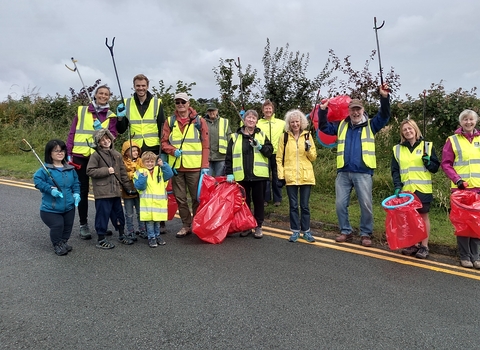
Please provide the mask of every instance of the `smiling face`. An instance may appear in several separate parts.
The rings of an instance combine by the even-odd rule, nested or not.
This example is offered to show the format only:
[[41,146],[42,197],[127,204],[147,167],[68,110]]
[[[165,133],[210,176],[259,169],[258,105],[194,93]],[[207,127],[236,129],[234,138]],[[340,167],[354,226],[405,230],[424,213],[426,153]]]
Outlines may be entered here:
[[146,169],[151,170],[155,167],[155,159],[153,158],[150,158],[143,160],[143,163]]
[[142,101],[146,99],[148,87],[148,83],[146,80],[142,79],[138,79],[134,81],[134,87],[135,93],[136,93],[138,98]]
[[100,140],[99,142],[99,146],[103,149],[110,149],[112,142],[108,135],[104,135]]
[[265,119],[267,119],[267,120],[271,118],[274,112],[273,106],[271,105],[265,105],[262,110]]
[[404,138],[411,143],[414,143],[417,139],[417,135],[416,130],[409,124],[407,123],[403,125],[401,131]]
[[364,108],[360,107],[353,107],[349,108],[349,114],[351,122],[355,125],[360,123],[362,120],[364,112]]
[[175,102],[175,108],[180,114],[184,114],[187,112],[190,105],[188,101],[184,101],[183,99],[176,99]]
[[53,164],[57,164],[61,163],[65,156],[65,152],[66,152],[63,148],[63,151],[59,145],[58,145],[52,150],[51,155],[51,156],[53,163]]
[[107,88],[99,88],[96,93],[95,95],[95,99],[97,103],[97,104],[102,106],[107,104],[110,98],[110,90]]
[[461,119],[460,124],[463,130],[463,132],[467,133],[471,133],[474,131],[476,124],[477,120],[474,115],[469,114],[467,115]]
[[300,117],[298,116],[292,116],[289,122],[289,126],[292,133],[297,134],[300,132],[301,124]]
[[256,125],[257,121],[257,117],[252,113],[249,113],[245,115],[244,119],[244,123],[246,127],[250,129],[254,129]]

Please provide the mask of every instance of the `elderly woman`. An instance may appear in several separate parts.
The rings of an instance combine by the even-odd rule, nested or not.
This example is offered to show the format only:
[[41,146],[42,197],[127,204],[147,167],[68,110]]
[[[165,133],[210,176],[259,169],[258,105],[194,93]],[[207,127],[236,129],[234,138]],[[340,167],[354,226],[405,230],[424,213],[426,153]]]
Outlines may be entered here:
[[[480,140],[480,132],[475,127],[478,120],[478,114],[472,110],[466,109],[460,113],[459,118],[460,126],[453,135],[448,138],[443,149],[441,166],[446,175],[451,181],[451,191],[466,190],[480,193],[480,154],[479,150]],[[480,269],[480,264],[478,246],[480,240],[476,238],[466,237],[457,235],[457,244],[460,257],[460,263],[462,267]]]
[[414,120],[404,120],[400,125],[400,132],[401,142],[393,147],[393,154],[391,162],[391,170],[395,191],[395,196],[399,194],[401,190],[413,192],[418,197],[422,204],[422,208],[418,209],[418,212],[424,220],[427,233],[428,236],[420,243],[402,250],[402,254],[407,255],[415,255],[416,258],[423,259],[427,258],[429,254],[428,242],[428,238],[430,231],[430,222],[428,214],[430,208],[430,204],[433,199],[432,190],[432,180],[431,173],[437,173],[440,164],[431,142],[427,142],[423,140],[421,132]]
[[[276,160],[278,172],[278,186],[282,188],[285,184],[289,201],[289,207],[290,227],[292,234],[288,241],[292,242],[296,242],[300,235],[300,232],[304,232],[302,238],[309,242],[315,242],[310,230],[310,216],[309,201],[312,185],[315,185],[315,175],[313,169],[312,163],[317,157],[316,149],[313,142],[310,139],[310,132],[306,130],[308,126],[308,122],[305,115],[300,110],[290,110],[285,117],[285,131],[278,143],[278,150],[276,156]],[[299,213],[299,204],[300,206],[300,216]]]
[[[255,230],[254,237],[259,239],[263,237],[262,226],[264,219],[264,199],[266,182],[269,176],[268,160],[273,151],[273,147],[267,136],[256,126],[258,119],[257,111],[249,110],[244,113],[244,125],[239,128],[229,141],[227,151],[225,162],[225,166],[228,182],[237,181],[246,191],[246,202],[249,207],[252,200],[254,208],[254,214],[257,224]],[[239,233],[241,237],[247,237],[251,232],[251,230]]]

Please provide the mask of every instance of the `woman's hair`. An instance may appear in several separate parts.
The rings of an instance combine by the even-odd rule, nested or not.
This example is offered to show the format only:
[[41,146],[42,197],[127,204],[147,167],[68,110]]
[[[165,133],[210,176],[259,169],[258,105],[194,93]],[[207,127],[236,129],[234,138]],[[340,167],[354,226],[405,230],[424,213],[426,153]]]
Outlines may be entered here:
[[106,89],[108,90],[110,95],[112,94],[110,89],[105,83],[104,85],[98,86],[95,91],[94,96],[97,94],[100,89]]
[[285,131],[291,131],[290,124],[290,120],[294,117],[299,117],[300,119],[300,127],[301,131],[302,131],[308,128],[308,121],[304,113],[299,110],[291,110],[286,113],[285,120]]
[[150,151],[145,151],[147,152],[142,153],[141,157],[142,161],[147,161],[145,160],[153,159],[155,161],[157,159],[157,155],[154,153]]
[[244,120],[247,116],[248,115],[254,115],[256,117],[257,121],[259,117],[257,112],[254,110],[247,110],[244,115]]
[[49,164],[53,164],[53,160],[51,154],[54,149],[58,146],[60,147],[61,148],[59,149],[64,151],[64,157],[62,161],[63,165],[64,164],[68,163],[66,161],[67,154],[66,145],[64,141],[57,139],[55,139],[48,141],[45,147],[44,161]]
[[262,105],[262,112],[265,106],[271,106],[274,113],[275,111],[275,106],[272,101],[271,102],[268,98]]
[[406,119],[402,121],[400,125],[400,133],[401,143],[405,142],[406,140],[404,136],[402,131],[405,124],[409,124],[415,131],[416,135],[416,140],[420,140],[418,139],[422,138],[422,134],[418,126],[414,120],[408,119]]
[[466,109],[460,113],[459,118],[459,122],[460,122],[465,118],[469,116],[473,116],[475,120],[475,122],[477,122],[479,117],[478,118],[478,114],[474,111],[469,109]]

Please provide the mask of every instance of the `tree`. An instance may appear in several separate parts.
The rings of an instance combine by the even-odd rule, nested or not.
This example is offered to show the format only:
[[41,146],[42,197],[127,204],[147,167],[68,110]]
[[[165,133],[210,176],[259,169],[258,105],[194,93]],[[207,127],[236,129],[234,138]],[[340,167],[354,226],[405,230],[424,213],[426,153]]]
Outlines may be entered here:
[[[180,92],[184,92],[191,96],[192,87],[197,84],[194,82],[188,84],[180,80],[177,81],[175,90],[171,84],[167,87],[162,78],[159,82],[158,87],[152,86],[152,92],[157,98],[161,99],[166,117],[174,114],[175,108],[175,103],[174,99],[175,93]],[[192,103],[192,107],[196,108],[195,100]]]

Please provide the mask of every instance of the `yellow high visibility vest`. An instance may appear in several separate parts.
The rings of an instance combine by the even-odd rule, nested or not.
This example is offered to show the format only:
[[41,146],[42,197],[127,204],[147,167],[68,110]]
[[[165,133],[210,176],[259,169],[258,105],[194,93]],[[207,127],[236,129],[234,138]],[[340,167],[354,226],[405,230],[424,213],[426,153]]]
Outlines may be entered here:
[[[462,135],[457,135],[457,134],[449,137],[455,157],[453,167],[462,180],[467,182],[470,187],[480,187],[480,136],[475,136],[471,143]],[[452,182],[451,185],[452,188],[457,188],[457,185]]]
[[226,154],[229,138],[228,132],[229,124],[229,120],[224,118],[219,118],[219,148],[218,150],[220,154]]
[[150,147],[160,145],[159,132],[157,124],[157,116],[162,100],[155,97],[150,100],[150,101],[146,111],[143,117],[140,114],[137,108],[134,98],[129,98],[125,100],[126,112],[126,117],[128,118],[130,125],[132,138],[141,148],[145,142],[145,144]]
[[276,118],[274,113],[270,119],[270,120],[263,118],[259,119],[257,123],[257,127],[260,128],[269,139],[273,146],[273,154],[277,154],[278,144],[279,140],[285,130],[285,121],[281,119]]
[[147,171],[148,175],[147,186],[145,190],[139,191],[140,205],[140,221],[164,221],[168,220],[168,202],[166,190],[165,191],[166,185],[163,178],[160,168],[161,167],[155,166],[152,177],[147,169],[141,168],[135,172],[134,179],[138,179],[139,174]]
[[[362,127],[361,137],[362,153],[362,159],[365,164],[368,168],[375,169],[376,167],[375,144],[374,134],[371,128],[370,124],[370,120],[367,121],[367,126]],[[348,127],[348,123],[344,120],[342,120],[339,125],[337,135],[337,168],[339,169],[343,168],[344,164],[345,141]]]
[[[78,119],[75,132],[74,139],[74,145],[71,153],[80,154],[86,157],[88,157],[94,152],[94,148],[89,147],[88,143],[93,146],[94,142],[93,137],[95,130],[93,126],[93,122],[97,119],[95,115],[88,111],[88,106],[79,106],[77,110],[77,115]],[[117,116],[112,112],[108,111],[106,120],[101,123],[102,127],[108,129],[110,118]]]
[[411,153],[407,146],[397,145],[393,147],[394,156],[398,163],[399,164],[401,180],[403,184],[403,190],[413,192],[418,191],[427,194],[432,194],[432,179],[431,174],[424,166],[422,158],[425,152],[429,156],[431,156],[432,144],[431,142],[427,142],[421,141]]
[[[232,158],[232,162],[233,174],[236,181],[241,181],[244,179],[243,158],[243,134],[241,138],[237,132],[233,136]],[[268,158],[267,158],[257,149],[253,148],[254,150],[254,155],[253,174],[258,177],[263,177],[268,178],[269,176]],[[263,145],[265,142],[265,134],[261,131],[255,135],[258,142]]]
[[[168,157],[168,162],[172,167],[175,162],[175,169],[179,169],[182,164],[184,168],[191,169],[201,168],[202,162],[202,150],[201,133],[195,126],[195,121],[191,121],[190,124],[185,126],[183,132],[181,132],[178,122],[174,116],[167,118],[168,125],[172,125],[169,137],[169,141],[171,145],[179,149],[181,145],[182,154],[178,159],[170,154]],[[171,124],[172,120],[171,118],[175,118],[173,125]]]

